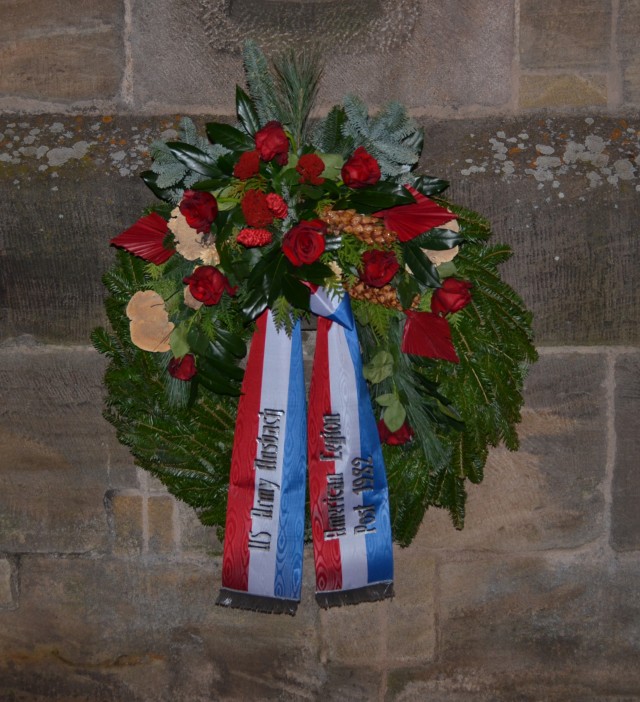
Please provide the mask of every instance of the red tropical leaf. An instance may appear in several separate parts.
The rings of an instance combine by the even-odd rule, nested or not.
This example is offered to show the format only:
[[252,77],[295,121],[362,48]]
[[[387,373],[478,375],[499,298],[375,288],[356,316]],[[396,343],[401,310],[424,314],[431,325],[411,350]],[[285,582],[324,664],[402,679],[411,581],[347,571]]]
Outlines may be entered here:
[[450,326],[446,319],[430,312],[420,312],[408,310],[406,314],[407,318],[405,324],[401,348],[402,352],[433,358],[441,359],[457,363],[459,360],[452,342]]
[[176,251],[165,248],[163,243],[168,231],[167,221],[155,212],[139,219],[134,225],[117,236],[110,240],[110,244],[123,249],[132,254],[158,265],[167,261]]
[[407,205],[401,205],[375,212],[374,216],[383,218],[386,228],[397,233],[400,242],[406,242],[431,229],[439,226],[456,218],[456,215],[439,205],[410,186],[405,186],[417,202]]

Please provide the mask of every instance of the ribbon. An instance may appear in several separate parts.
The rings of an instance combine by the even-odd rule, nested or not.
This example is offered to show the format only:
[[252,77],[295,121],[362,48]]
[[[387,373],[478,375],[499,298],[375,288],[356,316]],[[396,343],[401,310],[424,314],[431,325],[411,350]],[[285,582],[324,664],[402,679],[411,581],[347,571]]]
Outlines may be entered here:
[[[269,309],[259,317],[249,353],[238,409],[231,467],[223,561],[222,589],[216,603],[222,606],[294,614],[300,599],[304,534],[305,469],[307,461],[307,426],[300,326],[298,322],[291,337],[276,327]],[[322,607],[381,599],[392,595],[393,563],[388,494],[381,447],[362,366],[359,345],[348,296],[331,297],[320,287],[311,297],[311,309],[319,318],[310,394],[308,455],[312,528],[316,574],[316,599]]]

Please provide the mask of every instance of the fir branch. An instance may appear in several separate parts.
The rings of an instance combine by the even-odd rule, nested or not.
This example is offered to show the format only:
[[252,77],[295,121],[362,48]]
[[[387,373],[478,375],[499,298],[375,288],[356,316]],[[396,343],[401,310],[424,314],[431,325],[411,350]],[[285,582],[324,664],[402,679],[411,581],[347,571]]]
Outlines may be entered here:
[[276,87],[265,57],[262,51],[254,41],[248,39],[243,46],[243,62],[246,81],[249,93],[255,105],[262,126],[271,120],[280,120],[280,109],[277,99]]

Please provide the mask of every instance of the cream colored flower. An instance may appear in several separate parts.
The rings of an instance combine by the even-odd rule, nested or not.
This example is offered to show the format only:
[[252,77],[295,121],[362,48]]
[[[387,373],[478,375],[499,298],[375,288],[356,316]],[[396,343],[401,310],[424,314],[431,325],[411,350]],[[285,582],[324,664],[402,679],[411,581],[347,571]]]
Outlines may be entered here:
[[183,292],[184,302],[186,306],[191,308],[195,310],[199,309],[203,304],[203,303],[195,298],[192,294],[188,285],[186,285]]
[[127,305],[126,314],[130,321],[130,333],[132,342],[140,349],[153,352],[165,352],[170,350],[169,338],[175,326],[169,320],[163,299],[157,292],[150,290],[136,292]]
[[200,259],[206,265],[212,265],[217,266],[220,262],[220,258],[216,248],[215,244],[207,245],[203,244],[204,235],[198,232],[189,226],[186,219],[181,213],[178,206],[171,212],[171,218],[168,223],[169,230],[174,234],[176,241],[176,249],[186,260],[193,261]]

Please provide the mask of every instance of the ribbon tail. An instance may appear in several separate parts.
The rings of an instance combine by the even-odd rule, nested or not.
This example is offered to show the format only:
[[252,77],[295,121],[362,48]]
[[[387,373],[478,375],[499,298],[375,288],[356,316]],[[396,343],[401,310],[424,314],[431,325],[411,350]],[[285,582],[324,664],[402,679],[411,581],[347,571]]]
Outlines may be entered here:
[[388,490],[381,447],[367,386],[362,371],[362,361],[355,325],[350,329],[320,316],[319,320],[309,404],[308,430],[309,438],[309,475],[312,527],[316,573],[316,598],[321,607],[326,607],[383,599],[393,595],[393,561]]
[[277,328],[269,309],[259,317],[250,350],[239,403],[232,456],[223,557],[222,587],[216,605],[267,612],[295,614],[301,591],[304,531],[306,444],[305,400],[301,331],[298,323],[291,337]]

